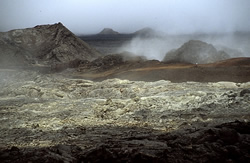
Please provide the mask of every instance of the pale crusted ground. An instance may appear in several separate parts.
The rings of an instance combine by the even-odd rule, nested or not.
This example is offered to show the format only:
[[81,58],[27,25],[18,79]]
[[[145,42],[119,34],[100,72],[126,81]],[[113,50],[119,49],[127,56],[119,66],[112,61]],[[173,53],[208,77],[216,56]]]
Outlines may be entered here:
[[0,145],[1,149],[10,149],[14,147],[20,149],[50,147],[60,144],[75,145],[84,150],[91,149],[103,144],[109,145],[120,144],[120,148],[126,147],[126,150],[133,149],[139,147],[148,151],[145,154],[156,155],[154,150],[159,149],[166,149],[168,145],[159,140],[149,140],[157,137],[157,135],[170,133],[181,130],[189,129],[194,131],[215,126],[234,121],[249,122],[250,118],[250,83],[219,82],[215,83],[203,83],[193,82],[173,83],[169,81],[162,80],[154,82],[133,81],[116,79],[111,79],[100,82],[94,82],[82,79],[74,79],[66,78],[57,74],[49,74],[45,75],[32,71],[1,71],[0,106],[0,120],[1,126]]

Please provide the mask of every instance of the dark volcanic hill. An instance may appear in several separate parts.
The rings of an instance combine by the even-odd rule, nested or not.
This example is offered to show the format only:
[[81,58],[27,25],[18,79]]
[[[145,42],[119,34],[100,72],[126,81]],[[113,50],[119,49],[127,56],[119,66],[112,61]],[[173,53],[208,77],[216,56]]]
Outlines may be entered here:
[[198,63],[200,64],[211,63],[222,60],[228,59],[229,57],[229,55],[223,51],[217,51],[215,47],[213,45],[197,40],[190,40],[184,44],[179,48],[177,50],[173,50],[167,53],[164,59],[162,60],[165,62],[177,62],[194,63],[192,64]]
[[113,35],[114,34],[115,35],[120,33],[118,32],[117,32],[110,28],[105,28],[99,33],[97,34],[104,35]]
[[33,28],[21,29],[9,31],[10,32],[0,33],[0,62],[1,66],[25,66],[31,64],[38,63],[44,65],[49,65],[57,63],[63,63],[71,61],[76,59],[85,60],[91,60],[95,59],[100,55],[97,51],[93,49],[86,43],[77,37],[61,23],[51,25],[40,25]]
[[157,35],[157,32],[151,28],[147,27],[143,28],[133,33],[133,35],[141,37],[153,37]]

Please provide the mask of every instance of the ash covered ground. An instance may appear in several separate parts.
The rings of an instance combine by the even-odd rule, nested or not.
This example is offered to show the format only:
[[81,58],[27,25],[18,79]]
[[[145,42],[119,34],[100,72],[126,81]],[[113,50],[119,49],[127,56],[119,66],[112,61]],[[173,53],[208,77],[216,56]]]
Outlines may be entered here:
[[[3,64],[0,70],[0,132],[0,162],[153,162],[250,162],[250,69],[249,58],[242,56],[235,58],[229,58],[232,54],[218,50],[211,45],[201,41],[190,41],[179,48],[166,54],[164,61],[148,60],[142,56],[135,56],[127,52],[121,54],[100,56],[101,54],[68,31],[62,24],[50,26],[39,26],[31,29],[14,31],[1,34],[1,47],[5,47]],[[216,54],[205,61],[214,61],[200,64],[192,63],[186,55],[190,55],[197,50],[197,44],[203,46],[206,52]],[[103,46],[103,51],[107,50],[107,44],[116,49],[125,40],[117,40],[115,44],[111,44],[109,40],[102,45],[98,39],[95,43],[92,39],[90,45]],[[22,62],[15,68],[16,59],[12,64],[6,64],[8,60],[13,60],[18,54]],[[42,43],[44,37],[43,33],[51,34],[51,38],[46,40],[46,44]],[[68,54],[67,46],[75,53]],[[200,58],[199,53],[195,53],[195,59]],[[39,51],[39,55],[32,55],[35,51]],[[32,35],[33,41],[27,39]],[[117,39],[117,33],[113,37]],[[48,47],[52,49],[44,51]],[[34,44],[36,48],[32,51]],[[200,60],[205,60],[203,56]],[[129,41],[126,37],[125,42]]]

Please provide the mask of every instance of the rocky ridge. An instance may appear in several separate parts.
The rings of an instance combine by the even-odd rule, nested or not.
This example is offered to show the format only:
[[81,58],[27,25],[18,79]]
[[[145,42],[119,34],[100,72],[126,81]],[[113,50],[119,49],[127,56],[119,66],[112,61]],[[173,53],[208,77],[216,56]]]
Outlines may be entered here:
[[30,71],[23,72],[15,71],[1,71],[0,111],[1,117],[0,158],[8,162],[17,162],[21,160],[30,161],[43,160],[38,155],[43,154],[46,160],[90,161],[107,160],[125,160],[133,162],[146,160],[171,161],[178,159],[181,163],[187,160],[204,162],[211,161],[249,161],[250,157],[248,152],[250,144],[249,140],[250,98],[250,83],[219,82],[215,83],[199,83],[195,82],[173,83],[169,81],[162,80],[155,82],[134,81],[115,79],[111,79],[100,82],[93,82],[89,80],[66,78],[58,74],[40,74]]
[[57,63],[63,63],[71,61],[77,59],[92,60],[98,57],[99,53],[93,49],[86,43],[77,37],[62,24],[58,23],[53,25],[40,25],[33,28],[21,29],[9,31],[10,32],[0,33],[0,52],[1,58],[0,62],[1,66],[25,66],[33,64],[51,65]]

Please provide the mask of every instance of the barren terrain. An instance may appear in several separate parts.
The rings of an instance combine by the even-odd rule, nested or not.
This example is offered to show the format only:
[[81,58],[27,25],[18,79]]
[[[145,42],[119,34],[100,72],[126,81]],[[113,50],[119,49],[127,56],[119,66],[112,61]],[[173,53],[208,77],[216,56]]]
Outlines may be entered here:
[[65,71],[66,76],[71,76],[75,78],[83,78],[92,80],[99,81],[111,78],[116,78],[132,80],[139,81],[148,81],[169,80],[173,82],[183,82],[187,81],[206,82],[233,81],[231,82],[246,82],[250,81],[250,59],[245,57],[246,58],[235,58],[208,64],[201,64],[179,63],[167,63],[156,61],[131,61],[127,62],[119,61],[117,63],[113,62],[113,58],[108,58],[108,63],[104,65],[95,65],[90,63],[88,67],[79,67],[77,71],[71,70]]
[[[25,63],[20,65],[11,64],[1,65],[0,78],[0,162],[112,162],[250,162],[250,59],[246,57],[240,57],[222,60],[205,64],[195,64],[184,62],[162,62],[155,60],[147,60],[143,57],[137,56],[130,57],[128,53],[108,55],[101,55],[86,43],[79,40],[61,24],[51,26],[37,26],[35,30],[45,28],[48,35],[51,31],[56,36],[62,37],[64,41],[58,41],[51,50],[47,58],[26,57],[32,55],[30,46],[27,54],[24,47],[11,44],[7,50],[11,57],[2,53],[6,60],[19,59],[12,56],[20,55]],[[98,47],[97,50],[114,52],[120,46],[132,37],[124,34],[122,37],[117,33],[113,38],[108,35],[102,36],[95,36],[96,41],[92,38],[88,38],[92,42],[91,46]],[[5,33],[9,40],[0,38],[0,48],[14,40],[9,33]],[[82,52],[73,57],[68,55],[68,48]],[[44,45],[43,40],[38,35],[39,44]],[[62,31],[67,32],[69,36],[65,38]],[[17,49],[22,49],[21,53],[15,53]],[[55,43],[55,39],[51,37],[50,42]],[[95,54],[92,59],[91,53],[92,49]],[[46,57],[47,52],[41,51]]]
[[250,98],[249,83],[220,82],[214,83],[202,83],[192,82],[174,83],[164,80],[153,82],[134,81],[115,79],[110,79],[99,82],[95,82],[88,80],[67,78],[59,74],[40,74],[33,71],[1,70],[1,99],[0,103],[1,125],[1,150],[0,157],[7,162],[49,161],[50,162],[62,160],[72,162],[83,161],[98,162],[98,160],[129,162],[152,160],[162,162],[188,161],[192,162],[198,160],[202,162],[221,161],[227,161],[232,160],[241,162],[249,160]]

